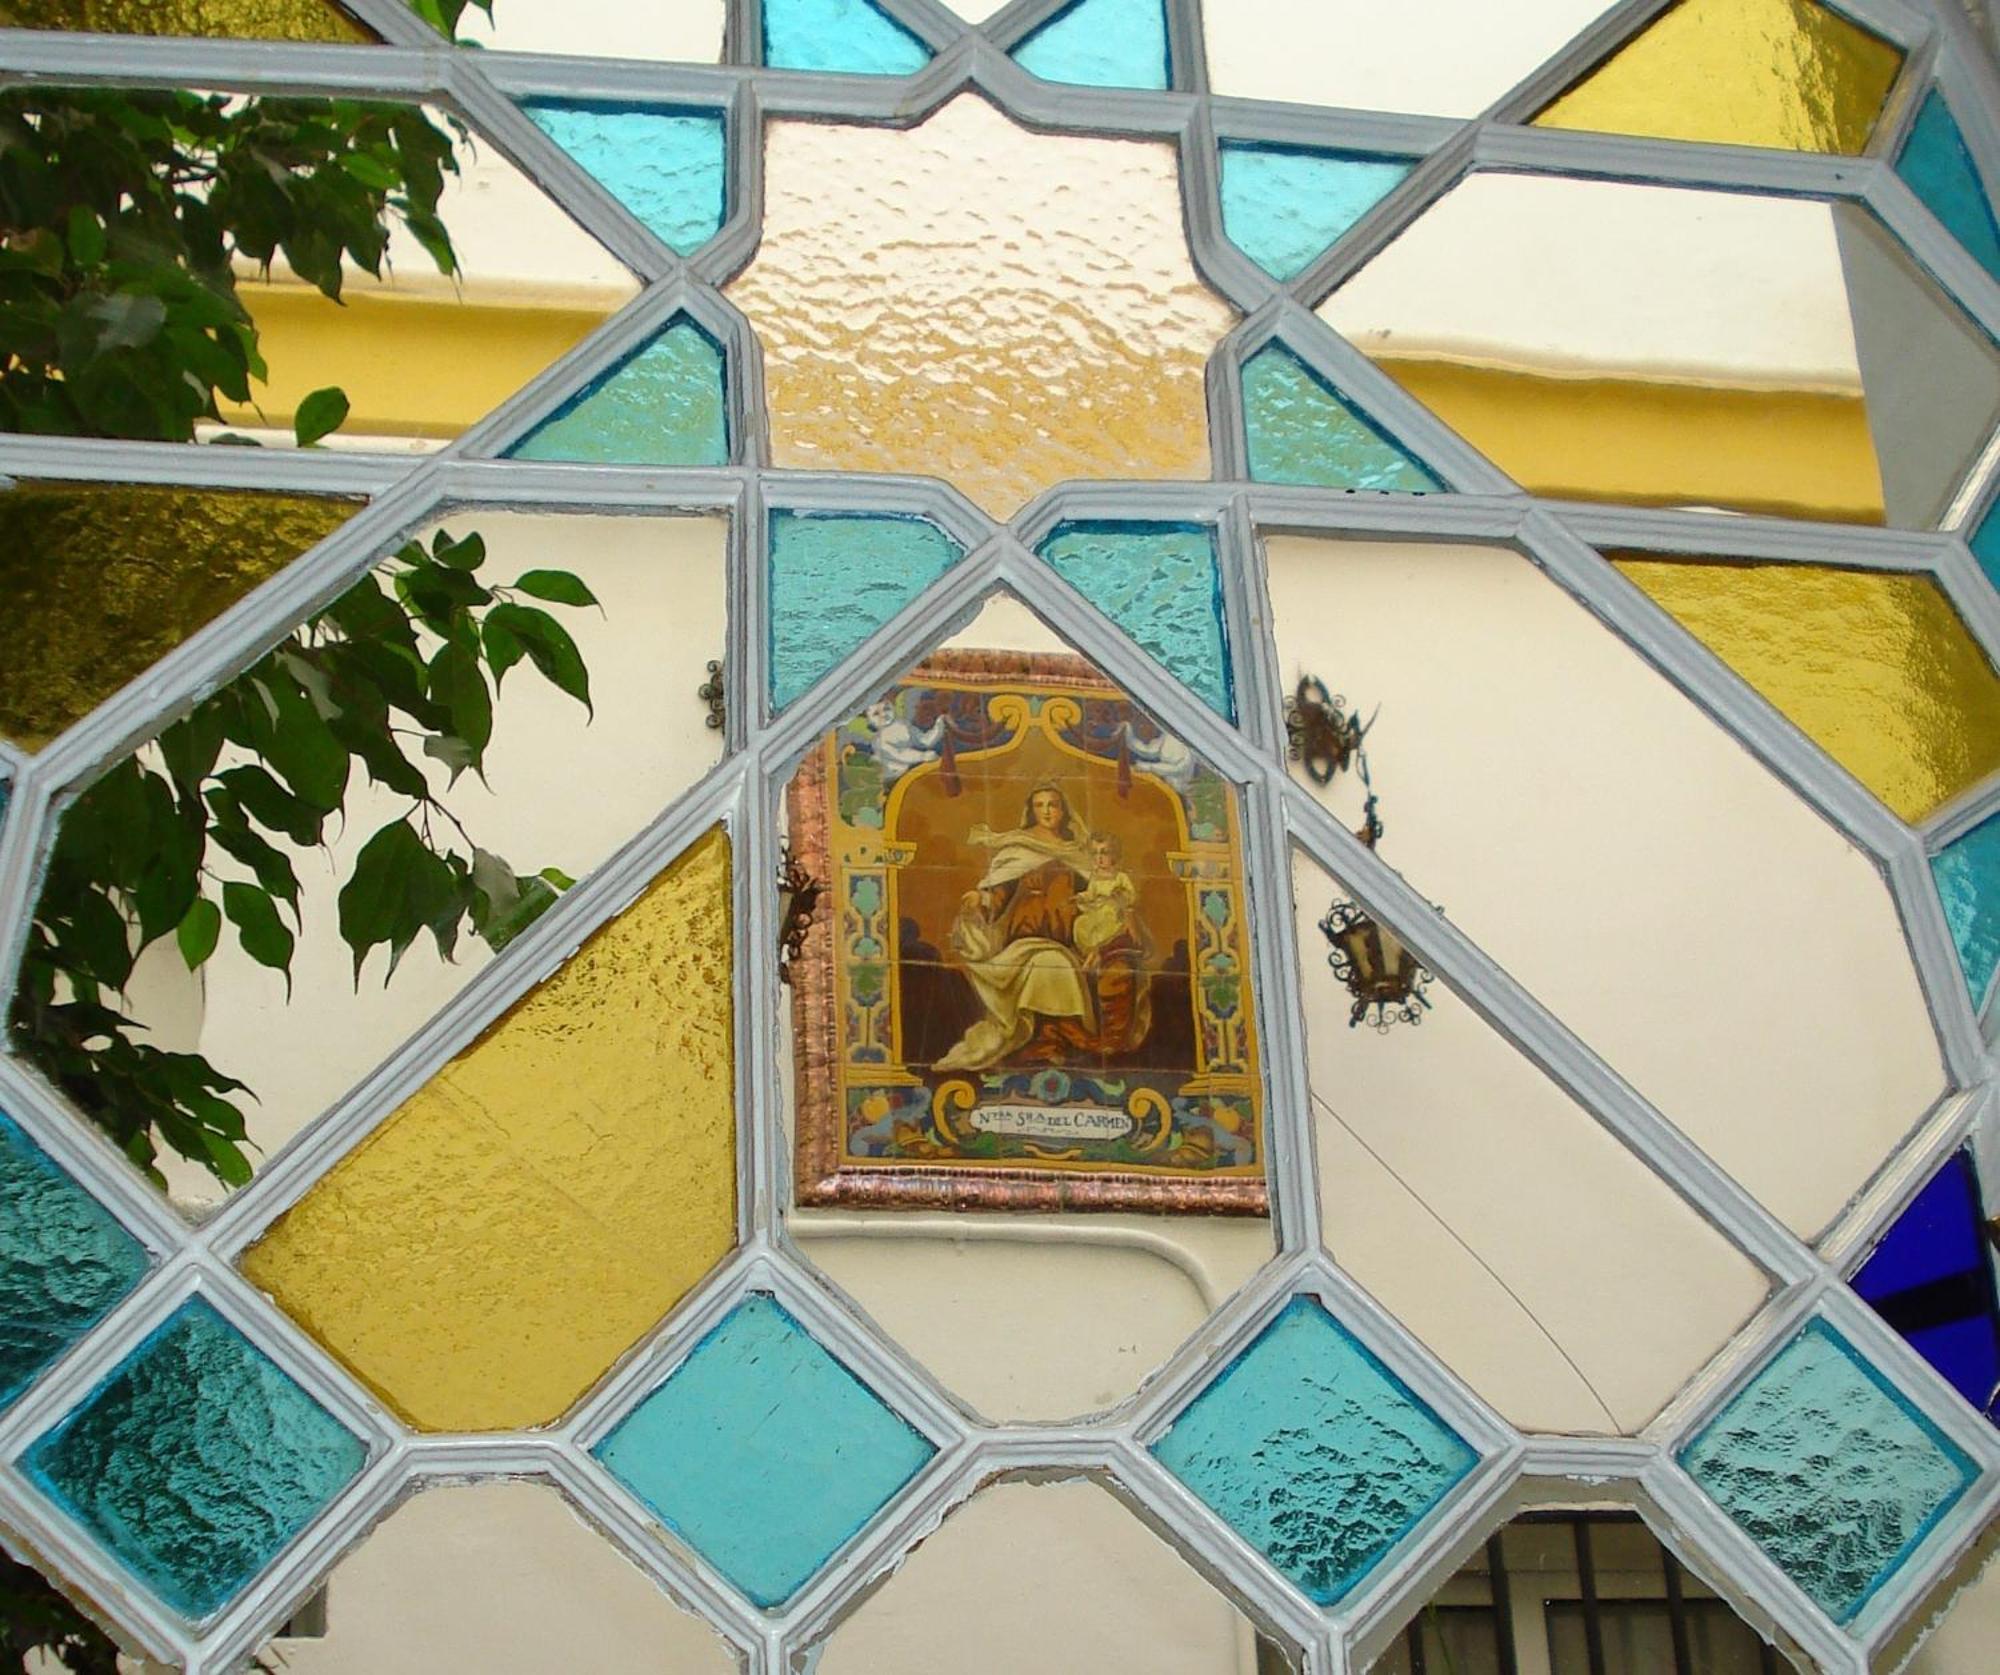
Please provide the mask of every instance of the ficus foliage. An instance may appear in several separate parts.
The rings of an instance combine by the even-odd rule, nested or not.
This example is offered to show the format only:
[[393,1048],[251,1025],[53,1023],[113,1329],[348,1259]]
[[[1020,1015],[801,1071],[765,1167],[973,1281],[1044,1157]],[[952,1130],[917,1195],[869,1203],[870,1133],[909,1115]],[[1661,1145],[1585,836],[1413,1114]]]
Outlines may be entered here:
[[[218,397],[247,404],[266,372],[254,323],[237,290],[238,263],[283,264],[331,299],[341,297],[347,262],[379,278],[387,261],[390,224],[404,225],[443,274],[456,273],[457,259],[438,209],[445,178],[457,171],[453,134],[418,106],[346,99],[237,97],[189,92],[28,86],[0,94],[0,425],[29,433],[189,441],[198,422],[220,418]],[[308,399],[300,440],[314,441],[345,416],[345,398],[329,390]]]
[[116,1003],[141,951],[171,935],[190,971],[210,960],[227,928],[251,960],[289,976],[303,902],[291,852],[322,844],[358,772],[409,805],[368,837],[337,897],[338,931],[352,953],[356,983],[379,948],[384,981],[423,935],[449,960],[466,930],[498,950],[571,882],[554,867],[522,878],[507,861],[477,845],[433,789],[429,771],[481,773],[495,726],[495,701],[506,674],[523,663],[588,709],[589,674],[570,634],[536,600],[572,607],[596,604],[585,584],[567,571],[532,569],[504,586],[485,575],[489,555],[480,536],[438,532],[428,548],[414,541],[355,583],[327,609],[163,732],[155,749],[126,758],[98,779],[63,814],[24,952],[12,1021],[18,1047],[149,1172],[162,1144],[203,1164],[229,1186],[249,1180],[241,1083],[198,1056],[153,1047]]

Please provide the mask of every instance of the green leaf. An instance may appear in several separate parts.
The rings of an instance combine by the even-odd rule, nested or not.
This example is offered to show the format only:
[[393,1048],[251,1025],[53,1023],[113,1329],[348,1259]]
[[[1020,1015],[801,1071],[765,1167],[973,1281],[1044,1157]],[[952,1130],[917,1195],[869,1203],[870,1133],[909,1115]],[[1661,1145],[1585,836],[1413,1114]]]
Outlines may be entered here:
[[600,603],[580,579],[566,570],[538,569],[524,573],[513,585],[517,590],[548,601],[571,606],[592,606]]
[[121,292],[95,300],[85,311],[98,328],[97,345],[99,352],[143,347],[156,337],[166,322],[167,312],[164,302],[155,296]]
[[301,400],[295,413],[294,426],[297,443],[302,447],[311,446],[343,424],[349,415],[349,402],[344,392],[336,387],[325,387],[311,392]]
[[450,713],[453,733],[470,749],[472,766],[478,767],[491,736],[493,723],[491,697],[477,656],[456,643],[448,643],[436,654],[429,667],[428,684],[430,696]]
[[576,699],[594,715],[590,699],[588,672],[572,638],[553,617],[540,609],[505,603],[494,606],[485,619],[488,631],[496,624],[516,637],[539,672],[557,688]]
[[441,530],[434,536],[431,555],[434,561],[449,568],[470,572],[479,568],[485,563],[487,553],[483,537],[475,532],[460,538],[451,537],[448,532]]
[[97,215],[86,204],[78,203],[71,206],[68,217],[67,240],[70,252],[79,267],[95,267],[104,260],[106,249],[105,230]]
[[197,898],[178,927],[177,939],[181,954],[189,970],[193,971],[209,959],[218,943],[222,921],[222,912],[213,900],[203,896]]
[[247,1185],[253,1176],[251,1166],[236,1143],[211,1129],[202,1127],[199,1131],[201,1145],[214,1174],[226,1185],[233,1188]]
[[258,887],[231,881],[223,886],[223,911],[237,928],[239,941],[247,954],[259,964],[286,973],[289,996],[289,967],[294,947],[293,933],[282,923],[270,894]]

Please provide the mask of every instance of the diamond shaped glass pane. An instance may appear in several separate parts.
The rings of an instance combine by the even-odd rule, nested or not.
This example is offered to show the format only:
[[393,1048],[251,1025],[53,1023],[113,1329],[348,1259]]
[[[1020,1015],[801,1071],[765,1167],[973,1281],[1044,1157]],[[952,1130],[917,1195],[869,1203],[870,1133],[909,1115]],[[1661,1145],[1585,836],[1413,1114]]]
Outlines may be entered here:
[[28,1476],[173,1609],[192,1619],[209,1618],[239,1593],[362,1468],[366,1447],[204,1300],[194,1298],[145,1340],[73,1413],[32,1447],[22,1461]]
[[1313,1299],[1298,1296],[1221,1376],[1186,1408],[1152,1450],[1165,1466],[1317,1604],[1333,1605],[1344,1597],[1478,1462],[1475,1450]]
[[1828,1324],[1816,1320],[1767,1363],[1679,1454],[1685,1470],[1818,1605],[1841,1623],[1854,1618],[1979,1475],[1975,1463]]
[[[149,1265],[145,1248],[4,1114],[0,1112],[0,1403],[11,1401],[27,1384],[136,1286]],[[5,810],[6,788],[0,783],[0,810]]]
[[791,1597],[925,1465],[936,1447],[893,1411],[767,1293],[748,1296],[594,1451],[604,1465],[730,1581],[760,1606],[775,1607]]

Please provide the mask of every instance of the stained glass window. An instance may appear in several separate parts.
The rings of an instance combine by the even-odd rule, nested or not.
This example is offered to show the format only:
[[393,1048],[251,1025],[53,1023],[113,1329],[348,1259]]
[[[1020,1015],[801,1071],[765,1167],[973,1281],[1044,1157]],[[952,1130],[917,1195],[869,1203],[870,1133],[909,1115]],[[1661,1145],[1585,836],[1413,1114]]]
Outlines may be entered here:
[[1320,1674],[1520,1667],[1968,1672],[1997,1619],[2000,1185],[2000,116],[1988,46],[1953,0],[700,0],[638,9],[604,0],[21,0],[0,6],[0,582],[0,1544],[0,1602],[188,1675],[267,1655],[319,1675],[413,1667]]

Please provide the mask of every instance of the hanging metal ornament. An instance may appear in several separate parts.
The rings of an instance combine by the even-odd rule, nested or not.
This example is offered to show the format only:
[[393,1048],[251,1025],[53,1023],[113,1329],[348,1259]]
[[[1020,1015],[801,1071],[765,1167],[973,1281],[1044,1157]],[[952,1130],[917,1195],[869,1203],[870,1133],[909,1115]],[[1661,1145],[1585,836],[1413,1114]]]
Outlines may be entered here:
[[[1318,925],[1330,946],[1328,965],[1353,998],[1349,1027],[1367,1022],[1380,1033],[1398,1023],[1417,1024],[1432,1006],[1425,993],[1434,976],[1395,934],[1352,900],[1335,901]],[[1372,851],[1384,834],[1365,754],[1356,742],[1354,758],[1366,792],[1362,827],[1354,835]]]

